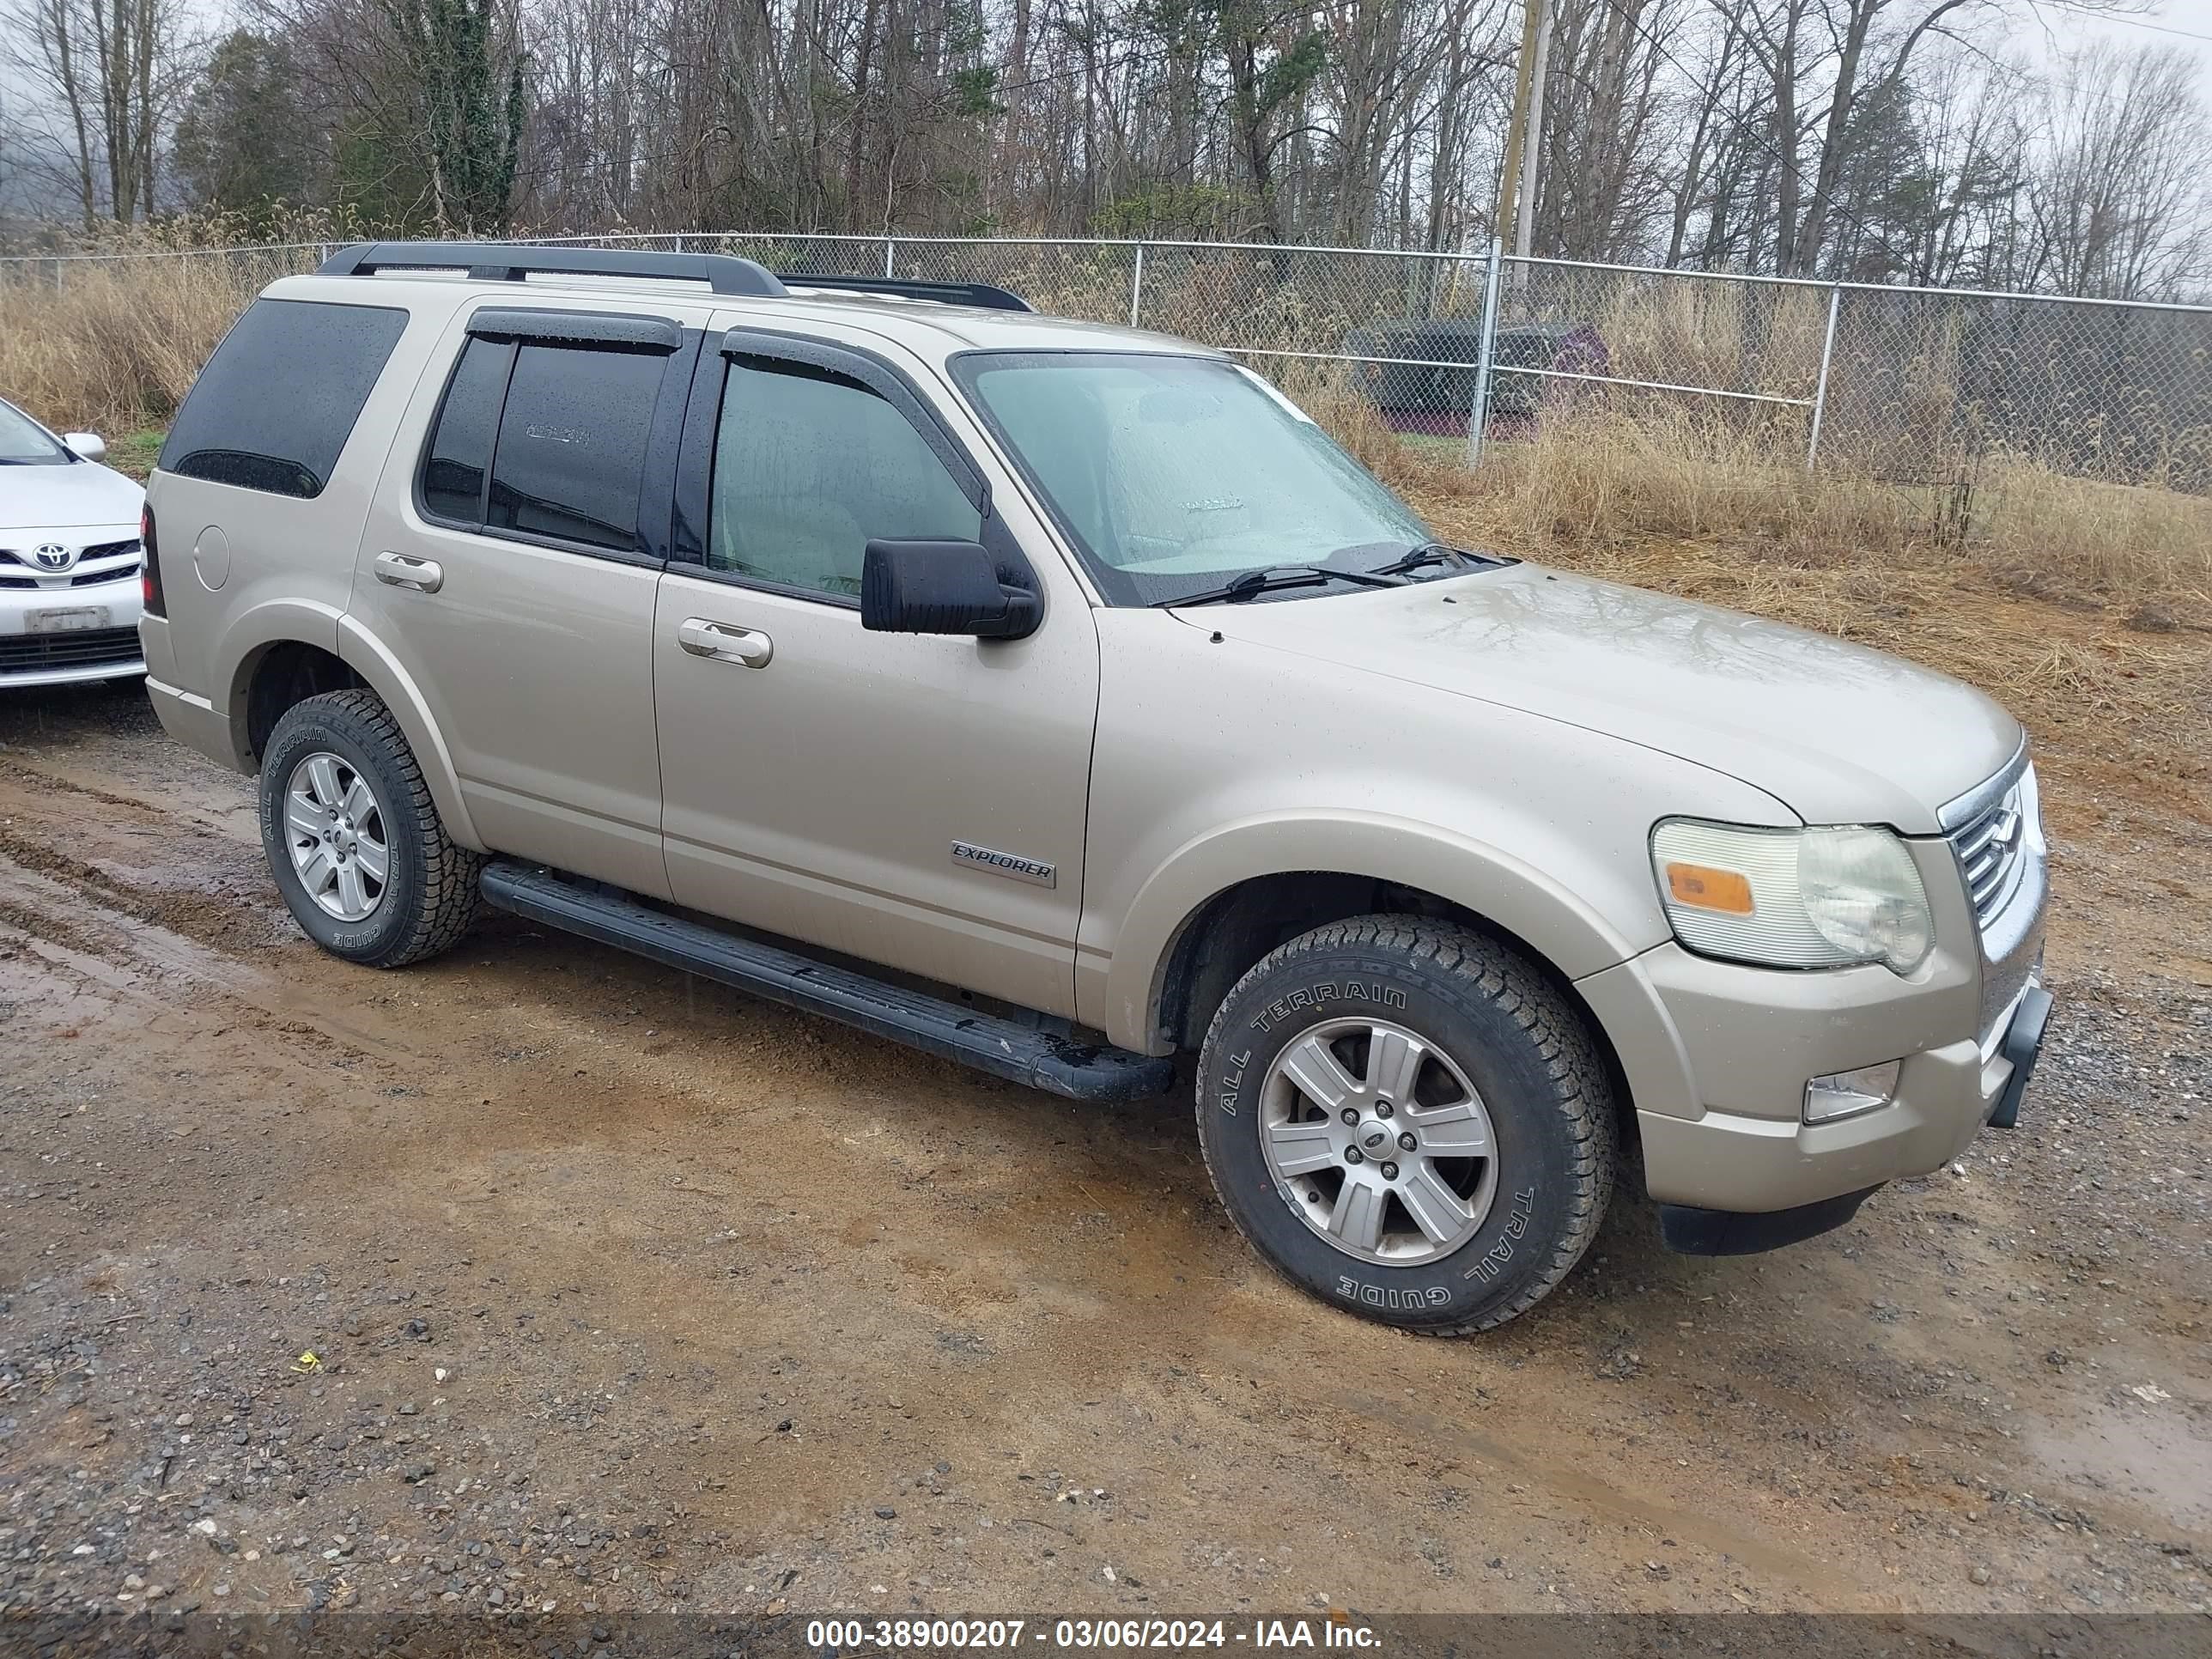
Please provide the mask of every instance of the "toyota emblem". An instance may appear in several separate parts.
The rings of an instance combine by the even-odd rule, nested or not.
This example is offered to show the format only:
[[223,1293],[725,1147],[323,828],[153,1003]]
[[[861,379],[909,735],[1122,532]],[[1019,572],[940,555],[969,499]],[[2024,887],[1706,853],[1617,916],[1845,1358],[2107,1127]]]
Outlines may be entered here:
[[39,567],[51,572],[68,571],[75,563],[77,556],[76,550],[58,544],[48,543],[36,547],[33,556]]

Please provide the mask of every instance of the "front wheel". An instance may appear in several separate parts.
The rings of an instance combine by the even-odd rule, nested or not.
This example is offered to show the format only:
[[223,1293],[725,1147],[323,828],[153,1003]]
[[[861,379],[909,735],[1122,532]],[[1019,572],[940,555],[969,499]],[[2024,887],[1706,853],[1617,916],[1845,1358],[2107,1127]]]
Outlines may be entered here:
[[1245,974],[1218,1009],[1200,1053],[1198,1112],[1201,1145],[1220,1200],[1259,1253],[1295,1285],[1333,1305],[1414,1333],[1450,1335],[1493,1328],[1534,1305],[1574,1267],[1595,1236],[1613,1187],[1616,1131],[1609,1078],[1580,1014],[1533,964],[1508,947],[1460,925],[1412,916],[1373,916],[1327,926],[1287,942]]

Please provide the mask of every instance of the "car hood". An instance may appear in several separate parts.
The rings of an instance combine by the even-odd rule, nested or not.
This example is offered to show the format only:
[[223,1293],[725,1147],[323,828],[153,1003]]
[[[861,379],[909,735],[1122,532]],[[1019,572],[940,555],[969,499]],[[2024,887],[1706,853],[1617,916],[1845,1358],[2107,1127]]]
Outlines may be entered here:
[[2001,706],[1966,684],[1883,653],[1802,629],[1529,563],[1399,587],[1274,602],[1222,604],[1177,613],[1187,622],[1236,640],[1533,714],[1637,743],[1735,777],[1776,797],[1809,823],[1886,823],[1907,834],[1936,832],[1939,808],[1996,772],[2020,747],[2023,730]]
[[143,495],[140,486],[110,469],[94,463],[82,462],[63,465],[0,465],[0,535],[10,531],[136,525],[140,514]]

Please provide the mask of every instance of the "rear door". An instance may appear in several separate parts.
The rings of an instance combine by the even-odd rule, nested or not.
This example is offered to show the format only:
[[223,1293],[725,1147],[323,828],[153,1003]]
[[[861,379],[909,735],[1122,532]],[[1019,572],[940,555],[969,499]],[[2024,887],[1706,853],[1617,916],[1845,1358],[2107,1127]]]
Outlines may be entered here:
[[[738,330],[702,351],[679,477],[678,534],[659,600],[653,643],[669,880],[679,902],[859,957],[1054,1013],[1071,1014],[1090,758],[1097,699],[1098,648],[1089,604],[1010,481],[989,475],[958,406],[930,400],[921,365],[823,339]],[[1019,641],[866,632],[857,601],[864,544],[876,538],[991,540],[1026,553],[1045,599],[1042,627]]]
[[666,551],[673,459],[705,309],[623,298],[603,311],[562,309],[499,300],[465,313],[440,361],[453,365],[442,386],[425,387],[410,430],[397,444],[362,549],[350,600],[355,617],[416,685],[448,745],[474,825],[491,848],[662,896],[668,891],[659,845],[660,784],[651,680],[655,590]]

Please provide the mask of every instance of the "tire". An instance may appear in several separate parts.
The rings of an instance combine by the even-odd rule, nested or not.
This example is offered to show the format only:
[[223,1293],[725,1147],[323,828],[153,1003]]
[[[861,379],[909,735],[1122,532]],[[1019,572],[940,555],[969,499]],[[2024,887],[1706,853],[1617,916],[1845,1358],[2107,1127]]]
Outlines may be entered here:
[[1451,1336],[1492,1328],[1534,1306],[1573,1268],[1596,1235],[1613,1186],[1617,1132],[1609,1076],[1582,1017],[1528,960],[1498,942],[1459,925],[1413,916],[1370,916],[1322,927],[1284,944],[1245,974],[1218,1010],[1201,1049],[1197,1079],[1200,1146],[1220,1200],[1260,1255],[1295,1285],[1333,1306],[1414,1334]]
[[[394,717],[374,691],[354,690],[311,696],[293,706],[276,722],[263,756],[259,785],[261,837],[277,886],[295,919],[321,948],[350,963],[395,969],[433,957],[450,947],[466,929],[477,908],[481,855],[459,846],[445,832],[419,766]],[[317,862],[305,830],[319,821],[343,838]],[[342,890],[332,876],[333,866],[351,860],[354,886]],[[345,815],[315,819],[312,812],[327,794]],[[376,878],[368,852],[380,847],[383,875]],[[356,781],[367,790],[368,810],[352,811],[364,798],[353,788]],[[336,787],[317,788],[318,776],[337,780]],[[293,855],[295,844],[311,859],[306,866]],[[308,890],[311,879],[323,891],[320,899]]]

